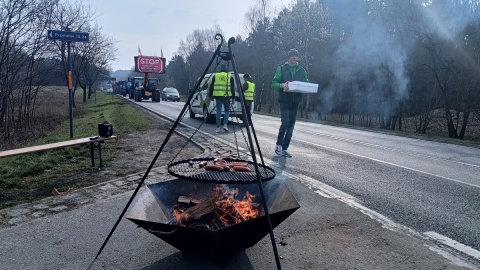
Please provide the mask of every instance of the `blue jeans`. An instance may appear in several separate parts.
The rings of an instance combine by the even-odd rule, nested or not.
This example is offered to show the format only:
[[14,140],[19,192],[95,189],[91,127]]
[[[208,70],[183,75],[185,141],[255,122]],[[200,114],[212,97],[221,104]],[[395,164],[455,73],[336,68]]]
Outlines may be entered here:
[[281,145],[283,150],[287,150],[290,144],[291,139],[293,134],[293,130],[295,125],[297,112],[298,111],[299,103],[282,102],[280,103],[281,121],[281,126],[280,126],[276,144]]
[[[228,124],[228,122],[230,111],[230,98],[228,97],[215,97],[216,105],[216,125],[218,129],[220,126]],[[222,105],[223,105],[225,113],[224,112],[224,117],[223,124],[221,123]]]

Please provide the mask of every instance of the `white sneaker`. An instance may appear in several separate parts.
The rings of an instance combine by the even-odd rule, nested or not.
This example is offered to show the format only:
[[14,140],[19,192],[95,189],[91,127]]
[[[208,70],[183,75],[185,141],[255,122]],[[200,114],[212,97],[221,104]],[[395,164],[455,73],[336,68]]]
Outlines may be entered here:
[[226,132],[230,131],[229,130],[226,124],[224,125],[223,126],[223,130]]
[[285,148],[285,151],[284,149],[282,153],[283,155],[283,156],[287,157],[292,158],[292,156]]
[[280,156],[283,155],[282,149],[282,145],[276,145],[275,150],[275,154]]
[[220,133],[222,130],[219,126],[216,130],[216,133]]

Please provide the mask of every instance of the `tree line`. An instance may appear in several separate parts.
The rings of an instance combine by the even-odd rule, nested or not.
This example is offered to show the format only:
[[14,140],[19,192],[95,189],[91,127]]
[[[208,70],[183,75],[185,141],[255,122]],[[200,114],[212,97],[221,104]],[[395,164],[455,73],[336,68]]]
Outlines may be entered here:
[[[53,30],[83,32],[89,33],[89,43],[72,43],[73,83],[73,90],[74,96],[77,89],[81,89],[83,102],[90,97],[94,85],[98,78],[110,75],[110,68],[109,63],[115,59],[115,41],[101,32],[101,27],[94,23],[96,14],[91,9],[80,1],[38,0],[0,0],[0,135],[5,141],[26,132],[34,127],[36,112],[37,98],[40,92],[50,85],[67,85],[67,74],[68,68],[66,42],[60,41],[48,41],[47,36],[47,30]],[[65,94],[52,92],[51,94]]]
[[[449,137],[463,139],[467,133],[469,125],[474,120],[479,121],[480,99],[479,82],[480,43],[479,0],[462,1],[440,0],[366,0],[360,1],[338,0],[294,0],[286,7],[277,8],[267,0],[258,0],[244,16],[244,33],[237,33],[236,42],[232,47],[239,72],[252,74],[256,84],[255,111],[278,114],[277,92],[270,87],[275,68],[286,61],[286,52],[293,47],[301,53],[301,64],[308,70],[310,81],[319,84],[319,93],[305,95],[300,108],[300,116],[307,119],[330,121],[394,130],[407,130],[411,125],[416,133],[427,133],[439,118],[447,128]],[[73,75],[73,94],[78,90],[84,103],[90,97],[99,78],[110,76],[110,64],[116,57],[115,41],[104,34],[95,21],[97,14],[80,1],[36,0],[0,0],[0,136],[8,141],[13,134],[20,134],[34,127],[38,94],[49,85],[67,85],[67,54],[65,42],[47,40],[48,29],[90,33],[90,43],[72,43]],[[218,24],[211,29],[196,29],[179,43],[178,51],[167,64],[167,73],[161,76],[163,85],[177,87],[181,93],[187,94],[203,71],[217,45],[215,34],[224,32]],[[209,72],[214,72],[220,63],[216,61]]]
[[[277,92],[272,90],[270,85],[276,66],[285,62],[287,50],[294,48],[299,50],[301,64],[308,70],[310,81],[319,84],[319,93],[305,95],[300,107],[300,116],[307,119],[337,121],[349,124],[383,128],[387,130],[406,130],[407,123],[416,133],[427,133],[440,115],[449,137],[463,139],[472,120],[480,121],[480,29],[478,0],[466,1],[434,0],[430,1],[378,0],[349,1],[345,0],[293,0],[288,7],[274,9],[269,0],[260,0],[245,15],[245,33],[236,37],[237,42],[232,47],[239,72],[252,74],[256,84],[255,111],[278,114]],[[216,47],[214,37],[216,33],[222,33],[220,26],[216,25],[211,29],[197,29],[180,42],[178,51],[168,63],[165,83],[173,85],[185,94],[194,86],[197,78],[202,74]],[[216,61],[209,72],[218,70]]]

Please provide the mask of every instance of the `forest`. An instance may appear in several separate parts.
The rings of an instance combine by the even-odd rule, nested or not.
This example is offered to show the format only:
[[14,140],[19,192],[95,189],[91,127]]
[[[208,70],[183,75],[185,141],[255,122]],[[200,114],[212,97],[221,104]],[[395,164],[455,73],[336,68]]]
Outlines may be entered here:
[[[277,92],[271,89],[271,82],[275,68],[287,60],[287,51],[295,47],[300,53],[300,63],[308,70],[310,82],[319,83],[319,93],[304,95],[299,114],[302,118],[317,121],[329,121],[388,130],[398,130],[418,133],[441,132],[436,126],[442,126],[447,137],[462,139],[469,133],[470,138],[479,138],[480,82],[479,72],[480,46],[479,1],[461,1],[439,0],[424,1],[384,0],[345,1],[331,0],[315,1],[300,0],[292,2],[288,8],[272,11],[268,1],[259,1],[245,16],[245,34],[236,36],[237,41],[232,47],[239,72],[251,74],[256,84],[255,111],[271,114],[278,114]],[[180,42],[179,53],[169,62],[167,73],[171,78],[166,82],[186,92],[202,73],[216,46],[213,36],[222,29],[218,26],[211,29],[197,29]]]
[[[360,1],[338,0],[292,0],[286,7],[276,8],[267,0],[258,0],[246,14],[237,14],[244,17],[244,33],[236,33],[236,42],[232,47],[238,72],[251,74],[256,85],[255,111],[274,115],[278,113],[277,92],[270,87],[275,68],[286,61],[288,49],[295,48],[300,52],[300,63],[308,72],[310,82],[319,83],[318,93],[305,95],[298,116],[307,120],[337,122],[344,124],[425,134],[444,132],[450,139],[480,138],[480,41],[479,0],[460,1],[450,0],[364,0]],[[39,0],[0,0],[0,136],[6,141],[33,128],[36,124],[38,97],[48,85],[67,85],[66,42],[47,40],[47,29],[67,30],[90,33],[90,43],[75,43],[72,49],[73,59],[73,92],[75,100],[85,102],[90,98],[98,81],[112,73],[110,65],[116,58],[115,40],[107,35],[95,21],[96,13],[79,1]],[[163,86],[174,86],[186,96],[206,67],[218,43],[214,34],[223,32],[220,25],[215,25],[210,29],[195,29],[179,43],[178,51],[167,63],[166,73],[161,75]],[[216,61],[209,72],[217,71],[220,63]]]

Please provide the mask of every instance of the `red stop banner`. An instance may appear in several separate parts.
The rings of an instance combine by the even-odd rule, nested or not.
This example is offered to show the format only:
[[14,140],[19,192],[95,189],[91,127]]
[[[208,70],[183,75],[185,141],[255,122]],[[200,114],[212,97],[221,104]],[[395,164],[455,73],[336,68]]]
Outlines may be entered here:
[[152,56],[136,56],[134,57],[135,61],[135,71],[137,72],[150,73],[165,73],[165,58]]

